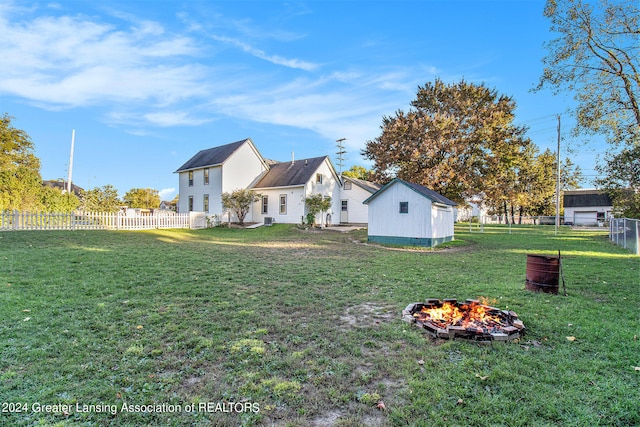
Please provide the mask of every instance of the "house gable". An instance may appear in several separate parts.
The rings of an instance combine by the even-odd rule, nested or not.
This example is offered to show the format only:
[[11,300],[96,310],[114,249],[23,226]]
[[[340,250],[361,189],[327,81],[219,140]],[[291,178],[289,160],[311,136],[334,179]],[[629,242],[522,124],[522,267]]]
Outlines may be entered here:
[[222,165],[226,161],[241,147],[245,144],[248,143],[252,149],[265,165],[268,168],[267,163],[255,146],[250,138],[249,138],[228,144],[207,149],[200,151],[179,168],[176,171],[176,173],[202,168]]

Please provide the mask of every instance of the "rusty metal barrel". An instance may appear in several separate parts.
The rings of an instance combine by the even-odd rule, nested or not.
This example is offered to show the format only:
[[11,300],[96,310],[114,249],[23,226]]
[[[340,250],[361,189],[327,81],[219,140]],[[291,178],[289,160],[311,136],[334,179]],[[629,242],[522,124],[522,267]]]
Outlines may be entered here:
[[536,292],[541,292],[554,294],[558,294],[560,270],[561,266],[561,261],[560,256],[550,256],[544,255],[528,254],[526,268],[526,282],[525,289]]

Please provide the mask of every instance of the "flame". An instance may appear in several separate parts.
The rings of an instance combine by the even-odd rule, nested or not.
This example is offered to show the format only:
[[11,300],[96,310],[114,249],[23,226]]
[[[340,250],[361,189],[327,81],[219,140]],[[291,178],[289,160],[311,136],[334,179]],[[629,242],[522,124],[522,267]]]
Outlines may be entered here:
[[504,326],[504,322],[500,315],[491,313],[495,310],[482,303],[487,301],[485,299],[481,302],[475,301],[468,303],[452,303],[445,300],[440,307],[430,307],[424,306],[420,311],[413,314],[413,316],[423,323],[430,322],[439,327],[445,329],[449,326],[458,326],[466,328],[479,328],[483,329]]

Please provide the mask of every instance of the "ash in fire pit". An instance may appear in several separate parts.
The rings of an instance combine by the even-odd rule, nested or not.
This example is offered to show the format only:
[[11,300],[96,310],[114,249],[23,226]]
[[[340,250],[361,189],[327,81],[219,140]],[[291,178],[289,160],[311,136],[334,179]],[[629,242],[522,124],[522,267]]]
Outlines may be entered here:
[[468,300],[458,303],[456,299],[446,299],[442,301],[435,299],[428,299],[423,303],[411,303],[403,311],[403,320],[414,323],[423,328],[434,338],[454,339],[459,338],[478,341],[508,341],[516,339],[523,335],[525,330],[523,322],[518,319],[518,315],[514,311],[502,310],[486,305],[477,300]]

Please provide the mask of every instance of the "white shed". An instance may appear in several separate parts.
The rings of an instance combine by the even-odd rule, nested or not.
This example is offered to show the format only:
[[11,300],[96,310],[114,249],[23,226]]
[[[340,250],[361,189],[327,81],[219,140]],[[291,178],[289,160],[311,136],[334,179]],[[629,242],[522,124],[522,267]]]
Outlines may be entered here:
[[388,244],[423,246],[431,247],[454,239],[454,207],[456,203],[426,187],[396,178],[363,202],[369,206],[368,217],[368,240],[374,242]]

